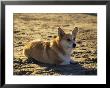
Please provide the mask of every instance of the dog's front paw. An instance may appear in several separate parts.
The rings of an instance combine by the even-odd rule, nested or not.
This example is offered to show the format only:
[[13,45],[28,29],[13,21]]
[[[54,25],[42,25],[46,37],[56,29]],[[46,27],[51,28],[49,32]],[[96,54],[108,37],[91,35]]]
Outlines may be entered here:
[[66,61],[63,62],[59,65],[67,65],[71,63],[69,62],[64,62]]
[[76,62],[72,60],[70,60],[70,64],[76,64]]

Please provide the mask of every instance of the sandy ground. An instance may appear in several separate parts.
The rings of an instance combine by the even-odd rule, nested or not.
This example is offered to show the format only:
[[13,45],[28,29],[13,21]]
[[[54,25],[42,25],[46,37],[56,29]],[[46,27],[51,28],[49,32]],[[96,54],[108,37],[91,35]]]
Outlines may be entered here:
[[[13,64],[14,70],[13,74],[16,75],[96,75],[97,73],[97,16],[93,14],[66,14],[68,13],[50,14],[43,13],[39,14],[31,13],[32,14],[27,13],[23,14],[19,13],[14,13],[14,53],[14,57]],[[59,25],[65,32],[70,33],[73,29],[75,26],[79,27],[79,30],[76,41],[77,41],[77,46],[74,50],[72,55],[71,56],[75,63],[73,64],[62,66],[57,65],[52,65],[40,63],[31,59],[30,60],[28,59],[22,54],[23,48],[26,43],[35,39],[48,40],[48,41],[52,39],[52,36],[56,36],[57,34],[57,29]]]

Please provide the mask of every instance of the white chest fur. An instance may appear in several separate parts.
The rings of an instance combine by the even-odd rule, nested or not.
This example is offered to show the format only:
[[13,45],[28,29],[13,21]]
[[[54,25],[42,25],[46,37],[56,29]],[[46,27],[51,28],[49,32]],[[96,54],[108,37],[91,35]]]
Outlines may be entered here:
[[69,49],[65,49],[65,51],[67,55],[71,55],[72,51],[72,48],[67,48]]
[[71,58],[71,56],[72,48],[68,48],[68,49],[65,48],[64,50],[66,54],[66,55],[63,54],[57,50],[55,48],[51,47],[58,55],[60,58],[60,60],[61,58],[63,62],[59,65],[63,65],[70,64]]
[[70,64],[70,60],[71,61],[70,55],[64,55],[60,53],[58,54],[59,56],[63,61],[61,64],[62,65]]

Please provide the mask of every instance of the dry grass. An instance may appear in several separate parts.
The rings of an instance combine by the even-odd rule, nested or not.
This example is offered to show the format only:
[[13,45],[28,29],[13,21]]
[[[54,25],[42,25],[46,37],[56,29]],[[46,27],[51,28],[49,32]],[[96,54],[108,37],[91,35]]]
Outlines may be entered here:
[[[87,75],[93,74],[91,75],[97,74],[97,16],[96,16],[89,14],[68,14],[64,13],[54,14],[43,14],[45,13],[37,14],[30,14],[24,13],[26,14],[20,13],[15,13],[14,16],[14,75],[79,75],[84,75],[89,74]],[[65,66],[61,66],[47,65],[40,63],[41,64],[37,63],[37,65],[33,60],[31,63],[27,63],[26,61],[27,59],[22,53],[23,48],[26,43],[32,40],[36,39],[47,40],[51,40],[52,38],[52,36],[57,35],[57,30],[58,26],[59,26],[64,29],[65,32],[71,32],[75,26],[79,27],[79,32],[77,36],[77,46],[74,51],[72,55],[71,55],[73,60],[76,62],[77,62],[77,64]]]

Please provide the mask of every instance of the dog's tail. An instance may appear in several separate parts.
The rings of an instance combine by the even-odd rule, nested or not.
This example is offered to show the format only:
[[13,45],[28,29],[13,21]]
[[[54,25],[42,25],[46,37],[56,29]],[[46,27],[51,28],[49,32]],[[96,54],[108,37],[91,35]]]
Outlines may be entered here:
[[26,57],[30,58],[31,50],[29,46],[27,45],[26,45],[23,50],[23,53]]

